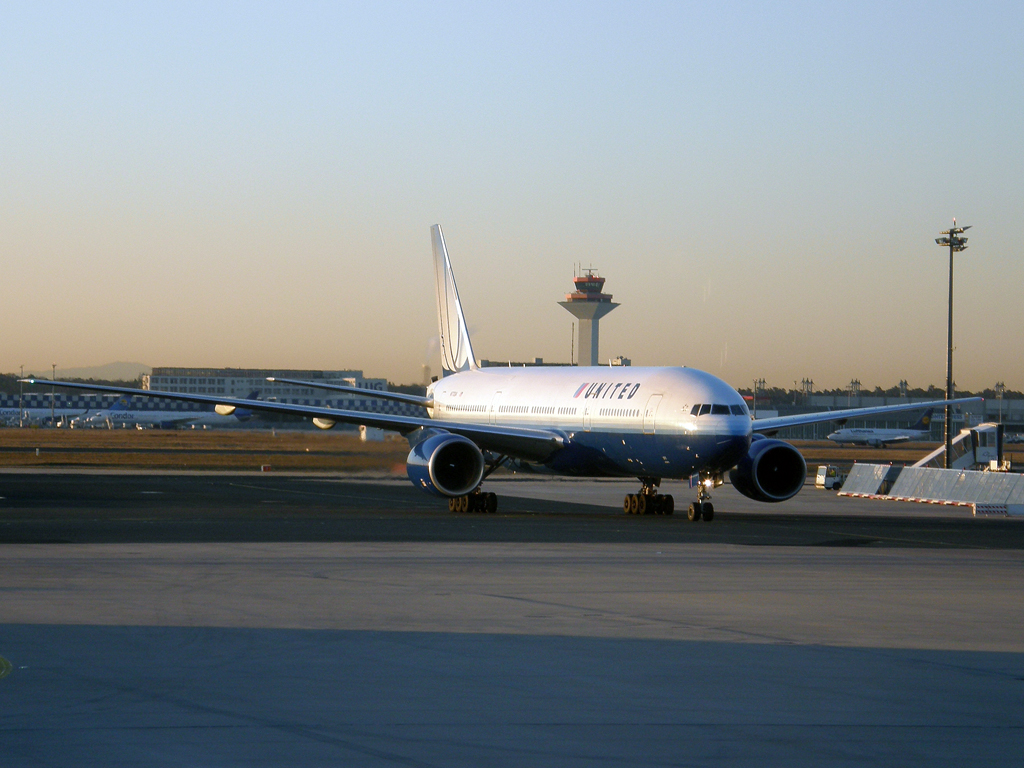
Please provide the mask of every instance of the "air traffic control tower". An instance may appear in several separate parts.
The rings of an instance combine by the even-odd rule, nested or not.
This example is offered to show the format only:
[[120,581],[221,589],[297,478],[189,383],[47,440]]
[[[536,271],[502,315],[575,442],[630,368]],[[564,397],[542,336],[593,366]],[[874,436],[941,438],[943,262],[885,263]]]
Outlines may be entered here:
[[578,343],[578,365],[583,366],[599,365],[599,320],[620,305],[612,302],[612,295],[601,292],[606,279],[598,276],[593,268],[583,270],[579,276],[574,277],[574,292],[566,295],[566,300],[558,303],[579,320]]

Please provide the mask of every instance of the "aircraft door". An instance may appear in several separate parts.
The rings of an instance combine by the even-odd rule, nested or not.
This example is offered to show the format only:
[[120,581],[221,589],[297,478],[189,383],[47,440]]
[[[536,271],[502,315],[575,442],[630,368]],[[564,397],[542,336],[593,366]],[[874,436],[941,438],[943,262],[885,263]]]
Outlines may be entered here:
[[589,406],[585,404],[583,408],[583,428],[585,432],[589,432],[591,429],[591,417],[590,410]]
[[656,417],[657,411],[663,397],[660,393],[649,396],[644,412],[643,423],[643,434],[654,434],[656,429]]
[[489,409],[488,420],[489,424],[494,425],[498,424],[497,415],[503,391],[499,390],[493,394]]

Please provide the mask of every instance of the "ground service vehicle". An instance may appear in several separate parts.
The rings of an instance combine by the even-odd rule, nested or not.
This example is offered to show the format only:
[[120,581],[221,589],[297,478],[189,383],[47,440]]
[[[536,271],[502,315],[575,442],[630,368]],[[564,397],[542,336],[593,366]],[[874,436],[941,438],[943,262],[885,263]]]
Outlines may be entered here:
[[834,465],[819,465],[815,481],[815,487],[830,490],[840,490],[846,479],[847,473],[838,471],[840,470]]

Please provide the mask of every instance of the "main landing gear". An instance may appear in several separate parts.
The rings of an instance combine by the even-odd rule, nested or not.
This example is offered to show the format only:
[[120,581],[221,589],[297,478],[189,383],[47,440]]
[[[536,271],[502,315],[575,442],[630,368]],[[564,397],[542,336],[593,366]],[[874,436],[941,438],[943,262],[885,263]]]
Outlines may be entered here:
[[[479,486],[469,494],[455,497],[449,497],[448,502],[449,511],[463,513],[483,513],[492,514],[497,512],[498,501],[495,493],[481,491],[481,486]],[[486,468],[480,483],[499,467],[508,461],[508,457],[504,455],[486,454]]]
[[639,514],[672,515],[674,511],[674,500],[672,495],[662,495],[656,490],[660,484],[660,478],[640,478],[643,486],[639,494],[630,494],[625,497],[623,507],[625,514]]
[[477,491],[469,494],[456,497],[450,497],[448,501],[449,511],[464,513],[486,513],[491,514],[497,512],[497,497],[495,493]]

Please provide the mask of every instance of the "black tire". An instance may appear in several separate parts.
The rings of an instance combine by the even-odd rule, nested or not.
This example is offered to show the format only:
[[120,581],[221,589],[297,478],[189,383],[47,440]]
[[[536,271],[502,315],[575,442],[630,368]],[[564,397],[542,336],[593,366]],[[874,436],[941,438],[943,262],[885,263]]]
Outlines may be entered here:
[[662,513],[666,515],[672,515],[674,511],[674,500],[672,495],[669,494],[662,497],[663,501],[662,503],[663,505]]
[[448,507],[450,512],[456,512],[457,510],[456,504],[457,504],[457,497],[449,497],[448,502]]
[[625,514],[631,514],[631,495],[627,494],[624,498],[623,510]]
[[490,514],[493,514],[497,512],[498,501],[495,493],[489,491],[486,495],[485,511]]
[[714,517],[714,508],[712,502],[705,502],[702,506],[701,514],[702,518],[705,522],[711,522]]
[[701,508],[699,502],[691,502],[688,508],[687,515],[687,519],[692,522],[700,521],[701,517]]
[[637,495],[637,514],[644,515],[648,514],[648,496],[642,493]]

